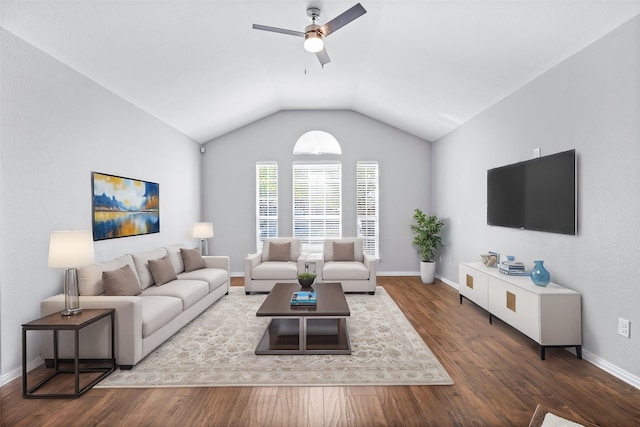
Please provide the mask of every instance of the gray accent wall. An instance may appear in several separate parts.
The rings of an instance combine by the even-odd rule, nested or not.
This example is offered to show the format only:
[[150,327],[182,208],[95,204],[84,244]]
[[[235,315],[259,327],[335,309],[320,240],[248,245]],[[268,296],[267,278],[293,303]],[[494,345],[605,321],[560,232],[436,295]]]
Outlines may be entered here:
[[[357,160],[374,160],[379,162],[380,210],[380,260],[377,271],[382,274],[419,274],[419,256],[411,244],[412,236],[409,226],[412,221],[413,209],[418,207],[429,213],[431,209],[431,144],[424,140],[352,111],[282,111],[207,143],[203,161],[203,219],[214,223],[215,236],[209,243],[210,253],[230,255],[233,275],[243,275],[245,256],[256,251],[256,183],[255,170],[257,161],[277,161],[279,174],[279,236],[292,236],[292,162],[302,160],[340,160],[342,164],[343,237],[356,236],[355,196],[356,164]],[[341,143],[342,156],[293,156],[293,149],[298,137],[311,130],[322,130],[330,133]]]
[[[63,271],[47,267],[49,236],[52,230],[91,229],[91,170],[155,182],[160,184],[160,233],[94,242],[96,258],[100,262],[130,252],[152,249],[162,245],[184,242],[196,247],[198,243],[190,237],[192,223],[200,218],[200,160],[199,145],[111,92],[5,30],[0,28],[1,59],[0,80],[0,295],[0,337],[1,379],[3,383],[19,375],[21,363],[21,324],[40,317],[40,300],[62,292]],[[29,334],[29,364],[37,363],[40,353],[40,336]]]
[[[544,260],[554,282],[582,293],[583,340],[586,359],[605,367],[632,383],[640,384],[640,218],[640,35],[640,17],[637,17],[568,59],[435,143],[433,147],[434,182],[433,187],[435,211],[448,223],[438,274],[451,283],[458,283],[458,262],[480,261],[480,254],[491,250],[510,255],[528,263],[536,259]],[[534,148],[541,148],[543,156],[575,147],[578,158],[578,235],[572,236],[488,226],[486,222],[486,169],[532,158]],[[618,316],[631,321],[631,338],[627,339],[617,334]]]

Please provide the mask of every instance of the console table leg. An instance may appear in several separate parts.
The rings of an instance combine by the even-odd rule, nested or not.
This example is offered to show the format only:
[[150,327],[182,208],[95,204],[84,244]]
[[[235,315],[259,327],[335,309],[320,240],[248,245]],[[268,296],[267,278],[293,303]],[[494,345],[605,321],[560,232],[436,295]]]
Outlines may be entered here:
[[579,345],[575,347],[576,349],[576,355],[578,359],[582,359],[582,347],[583,346]]
[[74,358],[75,394],[75,398],[79,397],[80,393],[80,376],[79,353],[79,328],[74,331],[75,333],[75,353]]
[[22,382],[23,396],[27,396],[27,354],[26,356],[27,350],[27,343],[26,345],[27,335],[26,330],[24,327],[22,330]]

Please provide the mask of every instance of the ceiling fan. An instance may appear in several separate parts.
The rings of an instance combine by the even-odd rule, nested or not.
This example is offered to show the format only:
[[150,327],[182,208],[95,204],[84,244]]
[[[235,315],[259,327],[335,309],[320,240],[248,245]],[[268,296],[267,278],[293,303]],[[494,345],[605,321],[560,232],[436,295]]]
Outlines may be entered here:
[[307,17],[312,23],[305,28],[303,32],[256,24],[253,24],[253,29],[273,32],[296,36],[300,37],[304,37],[304,49],[310,52],[315,53],[322,66],[330,62],[330,58],[324,46],[323,39],[344,26],[366,13],[366,11],[362,5],[358,3],[322,26],[316,24],[316,20],[320,17],[320,9],[316,7],[309,7],[307,10]]

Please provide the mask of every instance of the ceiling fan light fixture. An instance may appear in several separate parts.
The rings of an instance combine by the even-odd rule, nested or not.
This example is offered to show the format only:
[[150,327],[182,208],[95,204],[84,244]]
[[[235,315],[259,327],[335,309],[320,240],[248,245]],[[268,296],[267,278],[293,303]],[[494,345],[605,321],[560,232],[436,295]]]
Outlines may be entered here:
[[304,46],[305,50],[309,52],[314,53],[321,51],[324,47],[321,33],[318,30],[319,26],[311,24],[313,25],[308,26],[305,32],[305,37]]

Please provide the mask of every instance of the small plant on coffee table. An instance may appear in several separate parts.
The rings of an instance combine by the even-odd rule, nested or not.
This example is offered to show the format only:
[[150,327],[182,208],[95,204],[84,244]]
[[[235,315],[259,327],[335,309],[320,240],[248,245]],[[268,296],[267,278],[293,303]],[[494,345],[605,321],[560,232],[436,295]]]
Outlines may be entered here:
[[316,277],[316,274],[314,273],[305,272],[298,275],[298,280],[299,284],[303,287],[310,287],[313,283]]

